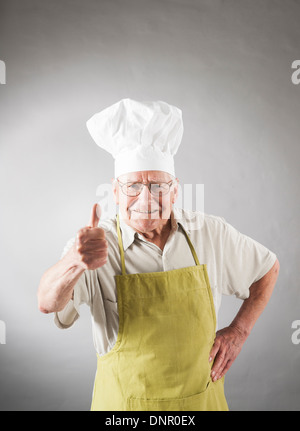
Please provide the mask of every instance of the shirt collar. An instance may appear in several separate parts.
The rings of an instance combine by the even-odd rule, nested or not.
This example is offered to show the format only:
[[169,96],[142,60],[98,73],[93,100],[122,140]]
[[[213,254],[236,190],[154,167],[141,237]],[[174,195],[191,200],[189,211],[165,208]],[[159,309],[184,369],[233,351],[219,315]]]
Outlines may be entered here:
[[[126,251],[129,246],[135,241],[135,237],[139,236],[138,232],[136,231],[130,226],[120,217],[120,226],[121,232],[124,251]],[[171,230],[170,234],[175,233],[178,229],[178,225],[181,225],[187,233],[190,233],[190,229],[183,216],[183,211],[176,207],[172,209],[171,216]]]

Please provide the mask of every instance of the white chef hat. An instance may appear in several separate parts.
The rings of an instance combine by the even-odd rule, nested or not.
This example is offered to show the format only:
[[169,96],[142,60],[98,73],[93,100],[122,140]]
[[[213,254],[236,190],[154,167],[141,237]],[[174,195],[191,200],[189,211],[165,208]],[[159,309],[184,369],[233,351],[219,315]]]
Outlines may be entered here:
[[175,176],[174,161],[173,157],[176,153],[182,139],[183,131],[182,113],[180,109],[161,101],[140,102],[126,98],[120,101],[92,116],[87,122],[87,127],[92,137],[95,141],[97,145],[111,153],[115,160],[115,179],[123,174],[131,172],[151,170],[158,170],[163,171]]

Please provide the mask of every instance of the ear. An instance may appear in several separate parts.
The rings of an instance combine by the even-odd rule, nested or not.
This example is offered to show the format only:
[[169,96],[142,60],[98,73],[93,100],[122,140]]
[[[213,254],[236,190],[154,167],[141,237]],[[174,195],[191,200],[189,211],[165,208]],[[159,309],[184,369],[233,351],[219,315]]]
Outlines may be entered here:
[[115,203],[118,205],[119,203],[119,185],[116,179],[112,178],[112,189]]

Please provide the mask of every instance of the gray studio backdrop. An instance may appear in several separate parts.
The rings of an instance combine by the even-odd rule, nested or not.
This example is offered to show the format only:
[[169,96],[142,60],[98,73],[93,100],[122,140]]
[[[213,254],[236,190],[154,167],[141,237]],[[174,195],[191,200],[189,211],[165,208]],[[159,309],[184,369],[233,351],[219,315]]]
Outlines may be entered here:
[[[262,243],[276,253],[281,264],[280,276],[272,298],[226,378],[226,392],[230,410],[300,410],[300,343],[295,332],[300,315],[299,284],[299,187],[300,85],[292,81],[292,62],[300,58],[300,1],[286,0],[46,0],[1,0],[0,5],[0,59],[6,67],[6,80],[0,86],[0,187],[1,191],[0,234],[0,321],[0,410],[89,410],[96,365],[88,307],[82,306],[81,317],[72,329],[61,331],[53,324],[53,316],[38,312],[36,294],[41,274],[59,259],[65,243],[88,221],[92,204],[97,201],[96,190],[99,185],[109,183],[113,173],[112,158],[93,143],[84,123],[92,114],[126,97],[141,100],[163,100],[182,108],[185,130],[182,144],[176,157],[177,174],[182,184],[205,184],[205,212],[221,216],[242,232]],[[229,324],[241,304],[235,297],[224,297],[219,317],[219,327]]]

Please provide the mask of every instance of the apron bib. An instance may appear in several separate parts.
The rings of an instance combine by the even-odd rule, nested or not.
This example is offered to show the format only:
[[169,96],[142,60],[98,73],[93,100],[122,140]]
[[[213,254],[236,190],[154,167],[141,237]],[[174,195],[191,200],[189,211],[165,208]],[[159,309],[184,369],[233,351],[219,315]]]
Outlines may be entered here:
[[213,383],[210,376],[211,366],[208,360],[210,351],[214,341],[216,328],[216,319],[213,300],[206,265],[200,265],[194,248],[185,230],[184,232],[195,261],[197,265],[168,271],[149,273],[126,274],[124,253],[118,215],[117,218],[117,231],[121,257],[122,275],[115,276],[119,319],[119,330],[115,346],[106,354],[98,357],[91,410],[114,411],[205,411],[228,410],[224,392],[224,378]]

